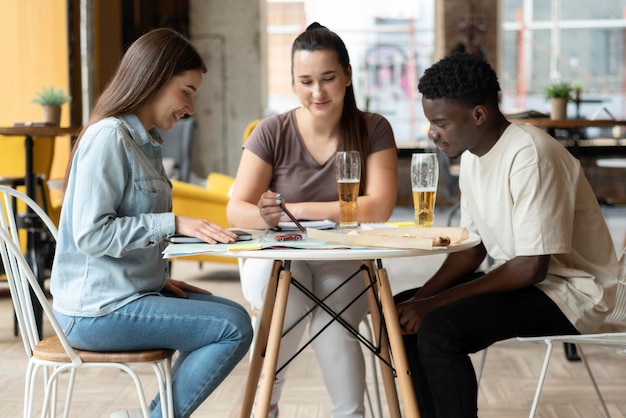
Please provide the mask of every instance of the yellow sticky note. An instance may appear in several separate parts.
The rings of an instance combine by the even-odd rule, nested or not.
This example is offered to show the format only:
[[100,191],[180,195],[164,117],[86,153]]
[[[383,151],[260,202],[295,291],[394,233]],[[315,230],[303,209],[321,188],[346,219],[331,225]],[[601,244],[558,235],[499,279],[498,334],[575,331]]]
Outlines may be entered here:
[[386,222],[387,225],[392,226],[402,227],[413,226],[415,225],[415,223],[411,221],[389,221],[391,222]]
[[234,251],[255,250],[260,250],[262,247],[260,242],[251,242],[247,243],[238,243],[230,245],[227,247],[228,251]]

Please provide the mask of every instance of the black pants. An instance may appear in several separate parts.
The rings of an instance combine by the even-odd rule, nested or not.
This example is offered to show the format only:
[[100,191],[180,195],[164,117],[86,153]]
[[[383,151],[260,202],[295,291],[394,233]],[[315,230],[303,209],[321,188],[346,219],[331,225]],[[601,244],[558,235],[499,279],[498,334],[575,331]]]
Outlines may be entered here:
[[[477,418],[477,385],[475,372],[468,354],[480,351],[498,341],[520,336],[580,334],[552,300],[537,287],[533,286],[519,291],[473,297],[435,309],[424,317],[417,334],[403,336],[421,417],[426,418]],[[394,296],[397,304],[413,296],[417,289],[411,289]],[[470,276],[465,280],[473,280],[483,273]]]

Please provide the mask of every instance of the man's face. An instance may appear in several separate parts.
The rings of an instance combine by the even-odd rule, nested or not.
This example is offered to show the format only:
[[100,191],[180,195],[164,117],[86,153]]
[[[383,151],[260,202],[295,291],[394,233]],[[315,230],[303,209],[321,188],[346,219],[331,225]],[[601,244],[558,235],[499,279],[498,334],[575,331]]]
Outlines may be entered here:
[[470,108],[462,105],[457,102],[446,99],[430,99],[422,98],[422,102],[424,113],[430,124],[428,133],[428,137],[433,140],[438,149],[451,158],[457,157],[466,150],[479,155],[477,147],[480,143],[477,127],[479,117],[476,113],[476,107]]

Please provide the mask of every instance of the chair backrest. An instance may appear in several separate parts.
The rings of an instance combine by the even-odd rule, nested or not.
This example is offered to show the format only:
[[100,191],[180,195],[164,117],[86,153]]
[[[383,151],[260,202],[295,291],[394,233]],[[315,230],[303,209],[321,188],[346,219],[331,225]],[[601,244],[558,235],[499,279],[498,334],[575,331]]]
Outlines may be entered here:
[[220,194],[227,196],[230,198],[235,179],[228,175],[214,172],[210,173],[207,179],[206,189],[214,192]]
[[191,175],[191,170],[193,159],[193,151],[195,139],[195,117],[189,116],[178,121],[169,132],[159,129],[159,133],[164,141],[162,145],[162,154],[165,160],[167,158],[174,160],[174,166],[175,170],[170,177],[187,182],[189,182]]
[[15,199],[24,202],[41,221],[42,225],[56,241],[58,235],[57,230],[53,223],[42,208],[35,202],[23,193],[4,186],[0,186],[0,254],[7,279],[21,335],[27,355],[31,357],[34,349],[40,340],[31,295],[31,291],[43,309],[45,315],[64,348],[66,353],[75,365],[79,365],[83,362],[70,345],[55,317],[45,294],[27,261],[20,250],[19,233],[16,223],[13,208]]
[[262,119],[256,119],[254,120],[253,120],[249,123],[248,124],[244,130],[242,138],[244,143],[248,140],[249,137],[253,130],[254,130],[261,120]]
[[605,322],[611,324],[617,324],[626,325],[626,246],[622,251],[619,259],[618,280],[615,304],[615,306],[613,310],[606,319]]

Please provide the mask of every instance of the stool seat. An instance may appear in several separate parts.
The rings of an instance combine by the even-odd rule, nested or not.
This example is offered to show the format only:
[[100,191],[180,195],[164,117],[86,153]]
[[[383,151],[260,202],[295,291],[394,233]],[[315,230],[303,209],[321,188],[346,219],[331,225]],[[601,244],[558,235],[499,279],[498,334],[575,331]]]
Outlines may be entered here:
[[[83,362],[88,363],[105,363],[110,362],[127,363],[150,362],[158,361],[166,359],[170,357],[174,354],[174,350],[168,349],[156,349],[136,351],[103,352],[74,349]],[[34,348],[33,353],[33,357],[43,360],[57,362],[70,362],[71,360],[64,349],[58,337],[54,336],[40,341]]]

